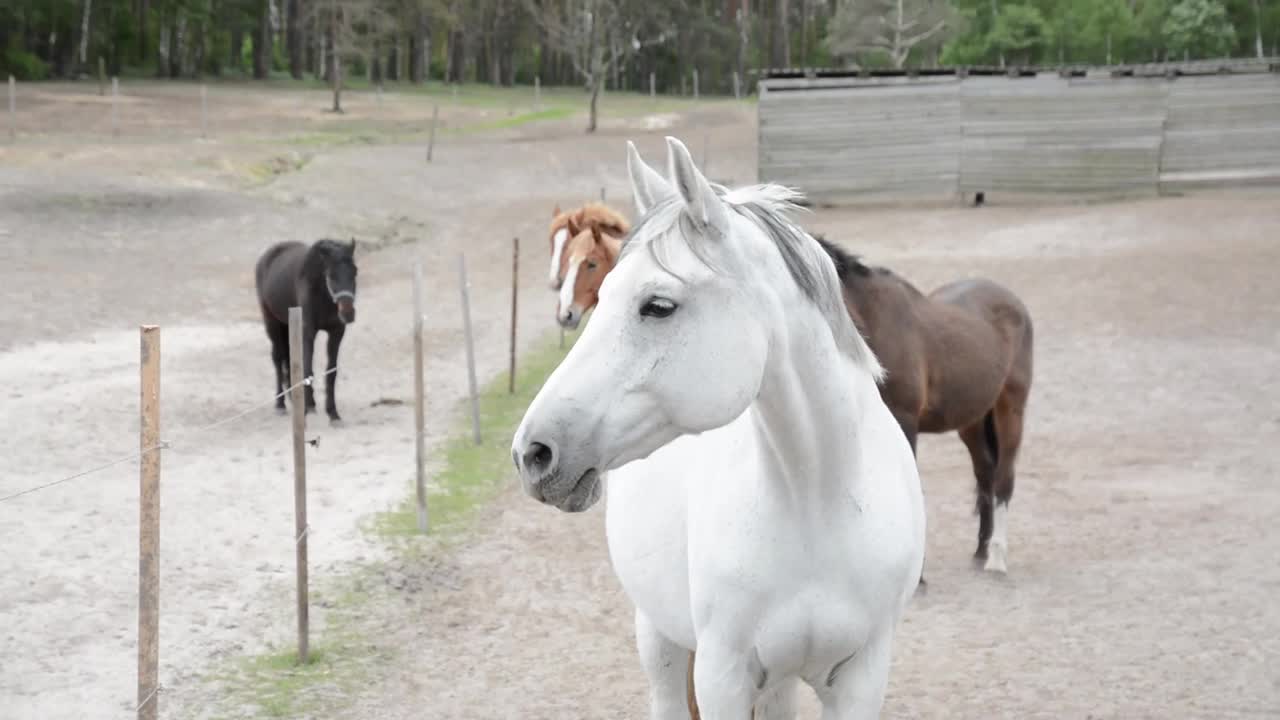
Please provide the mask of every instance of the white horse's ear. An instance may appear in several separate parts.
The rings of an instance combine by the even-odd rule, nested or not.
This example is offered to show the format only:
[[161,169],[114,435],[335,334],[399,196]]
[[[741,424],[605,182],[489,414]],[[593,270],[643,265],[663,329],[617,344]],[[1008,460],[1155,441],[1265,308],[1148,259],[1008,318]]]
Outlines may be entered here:
[[696,167],[686,146],[675,137],[666,136],[669,149],[669,172],[672,182],[683,199],[693,219],[703,224],[707,230],[715,232],[721,237],[727,237],[729,226],[728,209],[706,179]]
[[633,142],[627,141],[627,166],[632,185],[633,195],[637,216],[642,216],[662,199],[674,192],[667,182],[663,177],[644,162]]

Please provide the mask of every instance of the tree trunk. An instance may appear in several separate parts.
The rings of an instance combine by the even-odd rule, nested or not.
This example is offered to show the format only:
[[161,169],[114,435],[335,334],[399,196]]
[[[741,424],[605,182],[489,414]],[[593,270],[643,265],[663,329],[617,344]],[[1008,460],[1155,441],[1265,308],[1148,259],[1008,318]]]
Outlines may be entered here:
[[[992,22],[993,28],[997,21],[999,14],[999,9],[998,0],[991,0]],[[1006,64],[1003,48],[998,51],[998,64],[1000,68],[1004,68]]]
[[1113,34],[1111,30],[1108,30],[1106,37],[1106,65],[1112,65],[1112,48]]
[[243,55],[244,35],[243,28],[237,23],[231,31],[231,41],[228,60],[228,66],[238,73],[243,69],[242,61]]
[[328,71],[332,87],[333,97],[332,112],[337,113],[342,113],[341,103],[342,71],[342,64],[340,60],[340,50],[337,46],[337,36],[338,10],[335,2],[330,1],[330,15],[327,30],[327,42],[329,49],[329,64]]
[[325,62],[325,79],[336,88],[336,82],[337,69],[340,64],[338,58],[338,52],[336,47],[337,31],[337,4],[330,0],[330,8],[325,26],[325,37],[322,55]]
[[303,35],[301,27],[301,0],[288,0],[286,6],[287,10],[286,29],[286,45],[289,57],[291,76],[298,81],[303,78],[305,64]]
[[400,57],[399,48],[399,37],[397,36],[392,38],[392,45],[388,54],[384,75],[386,80],[395,81],[399,81],[400,77],[399,70]]
[[[88,63],[88,26],[88,21],[93,8],[93,0],[84,0],[84,11],[81,15],[81,42],[79,42],[79,52],[76,59],[76,72],[80,73],[84,72],[84,68]],[[1262,36],[1258,34],[1258,49],[1262,50]]]
[[774,0],[774,10],[772,21],[771,59],[774,66],[780,68],[791,66],[791,55],[789,29],[789,0]]
[[1255,45],[1257,58],[1262,60],[1265,56],[1262,29],[1262,17],[1261,0],[1253,0],[1253,5],[1255,13]]
[[183,71],[185,24],[185,17],[179,8],[176,13],[169,36],[168,69],[168,75],[172,80],[182,77]]
[[430,51],[430,31],[427,17],[425,11],[419,11],[417,16],[410,48],[410,78],[413,83],[422,83],[426,81],[429,75]]
[[168,72],[169,37],[171,32],[171,28],[168,24],[168,18],[162,13],[159,24],[159,33],[158,42],[156,46],[156,57],[155,76],[158,78],[164,78]]
[[591,84],[591,92],[589,108],[589,120],[586,132],[593,133],[597,130],[597,107],[601,81],[600,78],[594,78]]
[[139,7],[137,20],[138,24],[137,48],[139,61],[145,62],[150,55],[148,18],[150,13],[149,0],[141,0]]
[[256,79],[267,79],[270,70],[271,54],[270,0],[259,0],[258,26],[254,36],[254,63],[253,74]]
[[745,87],[747,78],[746,67],[749,40],[748,29],[749,21],[746,0],[743,0],[743,5],[738,8],[736,15],[739,34],[739,44],[736,64],[739,80],[742,85],[742,94],[747,95]]

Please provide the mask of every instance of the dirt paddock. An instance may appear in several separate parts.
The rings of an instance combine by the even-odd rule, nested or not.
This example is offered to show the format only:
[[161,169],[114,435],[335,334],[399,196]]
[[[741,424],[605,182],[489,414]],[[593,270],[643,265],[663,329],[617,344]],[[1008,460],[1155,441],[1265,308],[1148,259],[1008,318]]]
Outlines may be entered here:
[[[268,348],[254,305],[251,270],[258,253],[274,240],[353,235],[362,240],[359,317],[343,345],[338,400],[348,426],[335,430],[315,420],[310,489],[312,575],[338,574],[389,552],[359,524],[407,495],[413,451],[410,405],[371,405],[380,398],[410,399],[410,266],[420,258],[427,273],[429,443],[440,445],[466,389],[455,254],[467,252],[482,379],[505,369],[511,236],[521,236],[521,347],[543,342],[554,325],[544,230],[552,204],[571,205],[599,194],[630,214],[623,140],[634,138],[650,163],[664,162],[662,134],[714,141],[712,176],[740,183],[755,180],[753,108],[728,104],[690,105],[675,116],[618,114],[593,138],[580,135],[581,117],[455,136],[426,165],[420,145],[393,141],[305,148],[305,161],[249,183],[243,170],[281,155],[280,131],[255,125],[234,139],[118,140],[61,126],[0,151],[0,384],[0,496],[126,456],[137,447],[137,324],[163,325],[162,436],[173,442],[163,461],[161,714],[173,718],[258,718],[264,711],[227,702],[212,675],[225,663],[291,636],[292,524],[289,423],[266,408],[205,432],[197,429],[263,402],[273,387]],[[822,209],[802,217],[805,224],[927,289],[959,277],[985,274],[1022,296],[1036,323],[1035,374],[1011,513],[1009,576],[996,578],[970,568],[976,533],[969,458],[956,436],[922,436],[918,455],[929,509],[928,593],[912,603],[898,636],[886,718],[1280,718],[1280,603],[1278,451],[1280,444],[1280,192],[1244,190],[1114,203],[1004,206],[993,196],[983,208]],[[466,542],[403,570],[410,580],[367,608],[367,639],[397,661],[377,664],[346,710],[320,708],[307,717],[432,718],[636,718],[646,716],[646,685],[631,642],[631,608],[608,567],[601,508],[573,517],[532,503],[510,487],[480,514]],[[129,463],[0,504],[0,714],[20,720],[131,717],[135,682],[137,469]],[[415,124],[430,105],[406,99],[398,107]],[[50,85],[41,100],[57,105],[62,90]],[[285,98],[279,108],[303,108],[303,98]],[[803,717],[818,717],[806,696]]]

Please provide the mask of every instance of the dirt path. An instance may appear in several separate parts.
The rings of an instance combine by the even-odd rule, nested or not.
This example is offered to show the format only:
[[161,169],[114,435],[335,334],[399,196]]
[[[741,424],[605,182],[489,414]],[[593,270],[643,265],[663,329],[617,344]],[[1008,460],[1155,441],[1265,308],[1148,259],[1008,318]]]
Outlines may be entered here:
[[[163,324],[162,436],[173,445],[163,459],[161,670],[167,717],[194,717],[205,699],[197,676],[221,662],[290,636],[293,610],[274,601],[292,587],[292,498],[288,423],[264,407],[229,424],[193,432],[264,402],[273,390],[268,350],[253,297],[252,266],[259,252],[274,240],[356,235],[370,244],[361,253],[359,317],[343,344],[337,399],[348,424],[339,431],[313,419],[308,433],[321,437],[309,468],[311,564],[316,577],[339,572],[352,561],[380,557],[386,549],[359,531],[358,521],[403,499],[412,467],[410,280],[413,259],[424,264],[428,313],[428,442],[433,448],[453,426],[454,409],[467,388],[455,264],[458,251],[468,254],[480,379],[506,370],[512,236],[525,240],[521,279],[521,347],[544,340],[553,326],[554,300],[546,284],[545,228],[552,207],[595,199],[603,185],[612,199],[623,198],[625,121],[615,119],[598,138],[582,138],[575,120],[441,142],[433,164],[423,163],[422,147],[382,145],[316,150],[302,168],[255,189],[230,180],[222,164],[264,156],[264,150],[228,142],[97,145],[48,140],[8,150],[0,169],[0,262],[9,312],[0,317],[0,382],[5,388],[0,424],[0,495],[125,457],[137,448],[137,324]],[[137,544],[137,462],[126,462],[84,478],[0,504],[0,537],[6,538],[0,581],[0,693],[5,718],[130,717],[134,692]],[[410,404],[370,407],[384,397]]]
[[[1280,294],[1271,278],[1280,256],[1270,237],[1280,220],[1275,193],[1214,195],[1097,206],[819,212],[809,224],[929,288],[956,277],[982,273],[1009,285],[1025,298],[1037,322],[1036,377],[1011,524],[1011,575],[999,579],[969,569],[976,528],[968,457],[955,435],[922,437],[920,455],[929,511],[928,594],[914,602],[900,634],[886,716],[898,718],[1245,718],[1279,716],[1280,613],[1270,598],[1280,584],[1273,519],[1280,510],[1275,449],[1280,436]],[[371,718],[644,718],[647,689],[631,643],[631,608],[608,567],[601,508],[573,517],[535,504],[513,490],[484,520],[480,537],[447,562],[448,586],[424,596],[399,598],[389,606],[378,641],[409,650],[408,670],[393,666],[362,702]],[[802,717],[817,718],[816,703],[806,689]]]
[[[551,203],[626,197],[623,138],[635,137],[650,162],[662,161],[661,133],[613,127],[588,140],[567,122],[456,140],[425,166],[419,147],[375,146],[318,150],[301,169],[251,191],[227,182],[218,158],[248,152],[241,148],[191,144],[68,150],[72,163],[47,148],[0,167],[0,265],[11,312],[0,315],[0,494],[110,460],[136,447],[136,324],[163,322],[165,435],[162,591],[166,717],[195,718],[212,713],[199,673],[292,632],[292,613],[274,601],[292,584],[292,509],[287,422],[266,410],[197,436],[182,433],[260,402],[272,387],[267,351],[253,303],[251,269],[258,252],[274,239],[353,233],[384,245],[362,259],[359,321],[344,344],[338,399],[348,427],[311,426],[322,439],[311,469],[311,559],[318,576],[385,553],[357,529],[358,520],[404,497],[413,449],[409,406],[369,407],[379,397],[409,399],[409,266],[418,257],[428,270],[430,441],[438,444],[466,387],[455,274],[456,251],[468,251],[482,377],[505,367],[510,236],[526,238],[521,297],[522,344],[552,327],[543,232]],[[1037,322],[1036,377],[1010,530],[1011,575],[999,580],[969,569],[975,526],[967,455],[954,436],[921,438],[920,455],[929,508],[928,595],[914,603],[899,637],[887,717],[1256,717],[1280,714],[1280,612],[1270,599],[1280,586],[1273,521],[1280,509],[1275,452],[1280,432],[1280,294],[1274,282],[1280,207],[1275,193],[1234,193],[1124,204],[1046,208],[819,211],[805,222],[926,288],[971,273],[1004,281],[1025,298]],[[481,513],[473,541],[432,562],[403,568],[413,592],[392,590],[368,608],[369,641],[409,661],[377,667],[360,715],[381,718],[642,718],[646,687],[631,645],[631,611],[608,566],[600,511],[569,517],[509,492]],[[136,575],[136,465],[128,464],[0,506],[0,701],[12,718],[127,717],[132,709]],[[754,127],[748,114],[719,111],[673,127],[695,150],[708,133],[714,140],[713,177],[738,182],[754,179]]]

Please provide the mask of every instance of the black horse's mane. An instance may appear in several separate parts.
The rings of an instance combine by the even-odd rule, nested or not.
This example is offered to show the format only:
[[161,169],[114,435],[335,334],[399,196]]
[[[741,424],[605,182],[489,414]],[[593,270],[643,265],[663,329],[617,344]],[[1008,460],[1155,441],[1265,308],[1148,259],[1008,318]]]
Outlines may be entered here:
[[353,256],[353,250],[350,245],[341,241],[327,238],[318,240],[309,247],[305,254],[302,268],[304,273],[311,274],[323,274],[326,259],[333,260],[345,259]]

